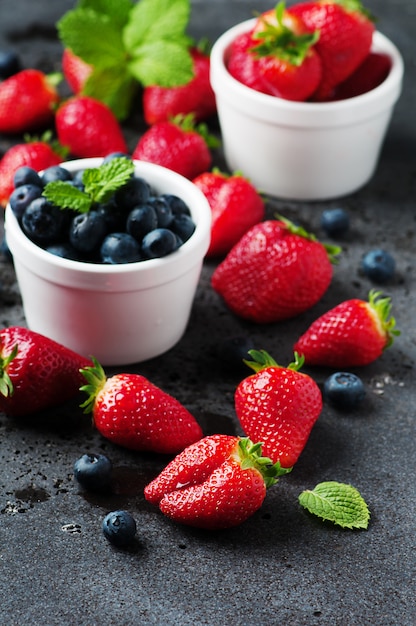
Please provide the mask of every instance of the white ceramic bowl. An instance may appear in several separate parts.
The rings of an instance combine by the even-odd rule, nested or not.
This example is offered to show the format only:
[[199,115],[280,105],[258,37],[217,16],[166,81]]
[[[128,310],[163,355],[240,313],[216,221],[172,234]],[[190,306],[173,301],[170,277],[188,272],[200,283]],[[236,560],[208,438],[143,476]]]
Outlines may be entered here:
[[[192,236],[176,251],[167,257],[120,265],[104,265],[84,263],[61,258],[45,251],[30,241],[23,232],[10,207],[6,208],[5,226],[7,242],[12,254],[27,324],[29,328],[53,339],[83,355],[96,357],[103,365],[123,365],[146,360],[162,354],[174,346],[182,336],[187,326],[203,262],[210,241],[211,212],[208,202],[200,190],[188,180],[172,171],[154,164],[135,161],[136,174],[146,179],[157,192],[174,194],[182,198],[189,206],[196,228]],[[103,159],[82,159],[61,164],[70,171],[99,166]]]
[[216,96],[218,113],[226,162],[230,169],[242,171],[259,190],[277,197],[296,200],[324,200],[347,195],[359,189],[369,181],[375,171],[382,146],[395,104],[401,93],[403,72],[403,61],[400,53],[394,44],[378,31],[374,33],[373,50],[386,53],[391,57],[392,67],[388,77],[376,88],[362,95],[341,101],[322,103],[294,102],[263,94],[245,86],[233,78],[226,69],[227,53],[232,42],[241,33],[249,31],[255,23],[255,18],[239,24],[228,30],[214,43],[211,54],[211,83]]

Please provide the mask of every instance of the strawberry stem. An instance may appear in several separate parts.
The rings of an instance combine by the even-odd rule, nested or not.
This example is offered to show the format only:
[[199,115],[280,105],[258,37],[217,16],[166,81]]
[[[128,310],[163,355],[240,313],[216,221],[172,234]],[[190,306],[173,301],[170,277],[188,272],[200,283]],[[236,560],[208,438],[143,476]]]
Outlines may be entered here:
[[0,359],[0,393],[5,397],[9,397],[13,395],[14,391],[13,384],[7,371],[7,369],[10,364],[14,359],[18,352],[18,345],[16,344],[9,355],[5,357],[1,356]]
[[87,414],[92,412],[94,407],[96,396],[106,383],[107,378],[103,368],[96,358],[91,357],[94,366],[88,366],[85,368],[80,369],[81,374],[85,377],[87,384],[80,387],[80,391],[87,392],[88,398],[79,406],[84,409],[84,413]]
[[387,340],[386,344],[384,348],[385,349],[392,345],[395,336],[399,336],[401,334],[399,330],[395,328],[396,324],[395,318],[390,315],[391,313],[392,301],[390,297],[382,297],[382,292],[373,289],[369,293],[369,297],[368,299],[370,307],[376,312],[386,336]]
[[282,468],[279,461],[275,463],[269,458],[261,455],[262,443],[254,443],[248,438],[240,438],[238,445],[237,456],[243,470],[244,469],[255,468],[261,473],[265,482],[266,488],[270,487],[278,481],[278,477],[288,473],[293,469],[291,468]]

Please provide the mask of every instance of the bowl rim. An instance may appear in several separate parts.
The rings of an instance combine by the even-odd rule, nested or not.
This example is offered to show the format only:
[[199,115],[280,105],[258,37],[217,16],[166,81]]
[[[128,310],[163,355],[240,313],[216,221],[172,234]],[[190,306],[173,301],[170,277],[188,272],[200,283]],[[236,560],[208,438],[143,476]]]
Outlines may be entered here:
[[[12,237],[11,253],[13,257],[14,242],[27,256],[20,259],[24,264],[29,264],[29,257],[43,268],[49,267],[57,272],[64,272],[94,277],[117,276],[124,275],[152,273],[156,272],[160,274],[169,269],[166,275],[171,275],[175,267],[183,265],[185,259],[190,260],[196,257],[203,257],[208,249],[211,223],[211,210],[208,202],[201,190],[188,179],[177,173],[162,166],[149,162],[134,160],[135,168],[135,174],[150,179],[149,182],[156,191],[167,192],[158,190],[158,179],[163,178],[163,187],[169,188],[170,184],[174,187],[180,186],[184,187],[186,198],[192,198],[192,202],[186,199],[196,226],[193,235],[175,251],[163,257],[122,264],[97,264],[63,258],[46,251],[28,238],[21,227],[8,202],[5,212],[5,229],[6,239],[9,246],[9,237]],[[91,167],[98,167],[103,161],[103,157],[93,157],[60,162],[60,166],[72,172]],[[32,271],[40,272],[34,267],[30,264]]]
[[223,33],[214,43],[211,50],[211,84],[218,97],[226,97],[224,93],[224,83],[230,91],[227,97],[240,105],[242,100],[249,101],[255,116],[256,107],[260,107],[271,115],[277,111],[290,114],[304,114],[306,123],[328,120],[327,116],[331,114],[338,117],[350,110],[354,115],[358,109],[364,110],[375,101],[381,103],[383,110],[396,101],[400,93],[404,70],[404,64],[402,56],[399,50],[393,42],[380,32],[376,30],[373,35],[372,49],[385,52],[392,58],[392,66],[388,75],[382,83],[366,93],[343,100],[323,102],[300,102],[287,100],[259,92],[246,86],[231,76],[226,67],[225,60],[228,49],[235,37],[249,30],[256,23],[256,17],[235,25]]

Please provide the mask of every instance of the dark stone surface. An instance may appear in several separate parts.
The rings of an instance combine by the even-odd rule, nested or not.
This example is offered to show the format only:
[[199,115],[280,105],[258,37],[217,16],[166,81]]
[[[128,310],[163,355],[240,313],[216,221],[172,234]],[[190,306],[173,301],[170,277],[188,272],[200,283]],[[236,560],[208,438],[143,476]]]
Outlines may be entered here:
[[[250,334],[258,348],[266,348],[282,364],[290,362],[293,343],[315,317],[343,299],[366,296],[373,285],[359,274],[359,263],[364,252],[373,247],[385,247],[397,258],[397,278],[384,289],[394,300],[394,314],[403,333],[377,362],[359,371],[368,391],[363,407],[354,414],[343,415],[326,406],[294,471],[269,492],[261,510],[243,525],[233,530],[210,534],[170,523],[143,500],[143,487],[163,466],[167,459],[125,451],[101,439],[79,409],[77,401],[49,413],[18,421],[0,414],[0,523],[1,623],[16,626],[35,625],[104,626],[108,624],[177,626],[246,625],[257,622],[269,626],[282,623],[292,626],[409,626],[416,622],[415,593],[415,407],[414,398],[415,329],[414,260],[415,232],[415,143],[416,47],[414,35],[415,0],[369,0],[367,5],[379,18],[378,29],[396,42],[405,58],[406,72],[403,94],[396,108],[375,177],[362,191],[341,200],[323,203],[294,203],[268,200],[269,215],[278,210],[320,235],[319,220],[324,207],[342,206],[352,213],[352,229],[329,291],[315,308],[293,321],[260,327],[233,318],[208,284],[214,264],[205,264],[187,334],[166,356],[132,367],[179,399],[198,419],[206,432],[239,433],[233,407],[233,393],[239,377],[230,376],[216,359],[217,346],[230,335]],[[61,49],[54,32],[55,21],[75,3],[64,0],[0,0],[0,47],[18,50],[26,66],[59,70]],[[353,532],[323,524],[303,511],[296,501],[300,492],[326,479],[354,484],[366,499],[372,514],[369,530]],[[212,39],[233,24],[271,6],[268,2],[195,0],[190,30],[197,37],[207,35]],[[116,486],[114,495],[95,497],[81,493],[72,477],[73,462],[86,451],[107,453],[116,468]],[[126,507],[138,521],[138,541],[135,551],[125,552],[112,549],[101,534],[101,522],[107,511]],[[0,325],[26,324],[12,266],[1,260]],[[132,148],[142,131],[139,111],[124,129]],[[321,385],[329,372],[315,369],[310,372]],[[1,136],[0,152],[18,139]]]

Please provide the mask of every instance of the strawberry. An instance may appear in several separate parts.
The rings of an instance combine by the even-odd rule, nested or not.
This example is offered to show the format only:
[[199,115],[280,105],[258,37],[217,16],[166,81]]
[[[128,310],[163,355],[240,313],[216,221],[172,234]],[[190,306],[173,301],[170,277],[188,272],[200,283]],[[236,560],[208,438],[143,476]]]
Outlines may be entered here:
[[0,330],[0,410],[11,416],[23,416],[59,405],[77,395],[81,383],[83,379],[79,369],[90,365],[90,361],[49,338],[23,327],[8,327]]
[[191,81],[183,85],[175,87],[162,87],[157,85],[145,87],[143,91],[143,107],[144,119],[148,125],[170,120],[180,114],[185,115],[193,113],[195,121],[201,121],[213,115],[216,111],[216,103],[215,96],[210,83],[210,56],[194,46],[190,51],[192,59],[194,76]]
[[254,360],[244,362],[256,372],[241,381],[235,392],[235,410],[242,427],[247,436],[256,441],[262,441],[264,454],[271,458],[274,463],[279,462],[283,468],[290,468],[296,463],[307,442],[311,431],[322,410],[322,395],[318,386],[311,377],[299,371],[305,361],[295,353],[295,361],[287,367],[279,366],[267,352],[252,350],[248,352]]
[[233,76],[253,88],[258,84],[260,92],[290,100],[301,101],[307,100],[315,91],[320,83],[322,72],[320,59],[313,46],[318,37],[318,33],[311,33],[299,18],[286,11],[284,2],[279,2],[275,9],[263,13],[258,19],[246,42],[247,46],[244,51],[244,38],[240,39],[231,50],[231,56],[234,51],[237,55],[237,60],[231,57],[228,62],[228,69]]
[[207,134],[205,125],[201,124],[195,126],[193,116],[189,115],[184,117],[180,116],[172,120],[155,124],[141,136],[132,154],[133,159],[141,160],[158,164],[174,171],[191,180],[205,171],[209,170],[212,164],[212,157],[209,146],[213,145],[211,137]]
[[66,81],[75,95],[81,93],[86,82],[93,70],[92,66],[88,64],[78,56],[74,54],[70,48],[64,48],[62,56],[62,70]]
[[73,156],[82,158],[95,157],[104,157],[113,152],[127,153],[128,149],[119,123],[110,108],[102,102],[87,96],[78,95],[70,98],[59,107],[56,114],[56,128],[58,139],[62,145],[67,146]]
[[251,50],[255,44],[252,38],[252,31],[240,34],[236,38],[230,45],[227,61],[227,69],[231,76],[246,86],[262,93],[269,94],[269,89],[262,77],[258,66],[259,62],[258,57],[251,53]]
[[348,78],[337,86],[334,91],[333,100],[341,100],[357,96],[366,93],[380,85],[387,77],[391,68],[391,59],[387,54],[375,52],[370,53],[353,74]]
[[367,365],[381,356],[384,351],[392,344],[394,336],[400,334],[395,328],[396,323],[394,318],[390,317],[391,307],[391,299],[387,297],[381,297],[382,293],[371,290],[368,301],[353,299],[342,302],[316,319],[295,344],[294,349],[304,356],[307,365],[318,365],[339,368],[346,368]]
[[174,521],[200,528],[211,530],[223,529],[239,525],[255,513],[262,505],[266,495],[266,489],[277,482],[277,477],[290,471],[281,468],[279,463],[273,465],[271,460],[261,455],[261,444],[254,444],[247,438],[218,434],[206,437],[188,447],[173,459],[151,483],[146,486],[144,492],[146,500],[158,506],[162,513]]
[[44,137],[38,140],[29,140],[25,143],[19,143],[8,149],[0,161],[0,206],[5,207],[14,188],[14,173],[22,166],[27,166],[39,171],[62,162],[65,152],[56,145],[50,144],[47,139],[48,135],[46,133]]
[[212,211],[211,240],[207,255],[208,257],[226,255],[249,228],[263,220],[265,213],[265,207],[263,199],[252,184],[242,176],[236,174],[229,176],[219,171],[215,170],[211,172],[205,172],[194,179],[193,183],[204,193],[210,205]]
[[88,394],[88,398],[82,405],[86,412],[92,412],[94,424],[101,435],[116,444],[133,450],[148,451],[165,454],[175,454],[201,438],[202,430],[195,419],[179,401],[162,390],[141,375],[128,373],[120,373],[107,378],[103,369],[96,359],[93,359],[93,366],[84,368],[82,372],[87,382],[81,389]]
[[56,88],[56,75],[48,77],[41,71],[34,69],[24,69],[0,83],[0,133],[14,134],[32,131],[46,126],[53,121],[55,108],[59,101],[59,95]]
[[373,19],[360,0],[312,0],[295,4],[290,9],[291,13],[301,18],[308,28],[312,30],[319,30],[320,35],[315,47],[321,59],[322,65],[322,80],[313,98],[318,101],[332,99],[334,88],[349,77],[359,66],[369,54],[375,29]]
[[332,278],[332,269],[331,260],[341,250],[334,246],[325,246],[301,228],[297,227],[288,220],[281,218],[277,220],[267,220],[256,225],[247,231],[214,271],[211,281],[213,287],[222,297],[229,308],[236,314],[246,319],[260,323],[275,322],[293,317],[305,311],[318,302],[328,288]]

